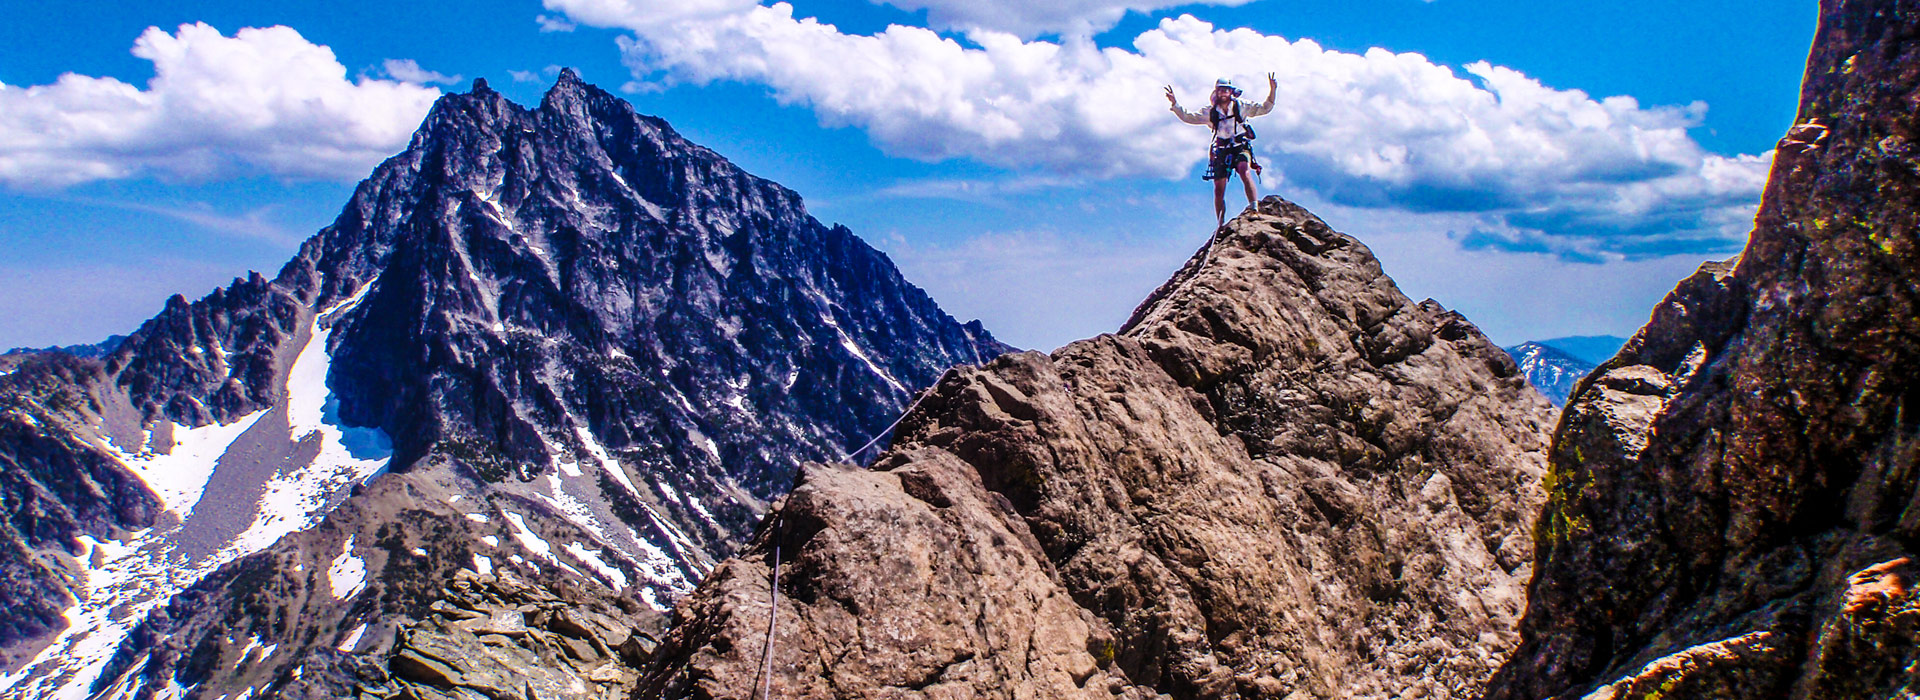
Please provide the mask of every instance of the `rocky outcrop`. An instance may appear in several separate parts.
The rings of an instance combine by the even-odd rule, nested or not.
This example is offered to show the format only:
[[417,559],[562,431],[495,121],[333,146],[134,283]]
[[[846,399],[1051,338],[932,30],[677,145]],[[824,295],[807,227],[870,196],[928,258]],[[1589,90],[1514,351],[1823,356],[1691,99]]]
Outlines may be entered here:
[[146,322],[107,359],[107,371],[147,421],[166,420],[191,426],[234,422],[247,414],[273,406],[284,388],[275,382],[278,355],[298,332],[306,299],[253,273],[192,303],[177,294],[167,300],[163,312]]
[[633,667],[653,648],[655,636],[632,628],[631,612],[594,603],[601,601],[557,595],[549,588],[527,584],[510,573],[482,574],[461,570],[425,621],[403,631],[396,641],[388,665],[389,673],[364,680],[357,689],[361,698],[457,699],[470,697],[625,698],[638,677]]
[[1577,387],[1555,436],[1523,644],[1492,685],[1490,698],[1884,698],[1909,696],[1920,683],[1915,667],[1915,544],[1920,538],[1920,387],[1913,369],[1920,360],[1920,167],[1914,144],[1920,133],[1920,3],[1904,0],[1826,0],[1808,65],[1797,122],[1780,144],[1752,238],[1737,261],[1707,265],[1676,288],[1624,349]]
[[[1049,355],[1023,352],[947,373],[905,418],[894,447],[868,470],[812,464],[741,555],[723,563],[675,613],[675,623],[642,680],[641,697],[746,698],[768,683],[776,697],[1471,697],[1516,642],[1551,408],[1521,378],[1513,361],[1458,314],[1404,297],[1364,246],[1290,203],[1271,197],[1229,225],[1137,310],[1122,332],[1071,344]],[[779,567],[778,601],[769,620],[774,568]]]

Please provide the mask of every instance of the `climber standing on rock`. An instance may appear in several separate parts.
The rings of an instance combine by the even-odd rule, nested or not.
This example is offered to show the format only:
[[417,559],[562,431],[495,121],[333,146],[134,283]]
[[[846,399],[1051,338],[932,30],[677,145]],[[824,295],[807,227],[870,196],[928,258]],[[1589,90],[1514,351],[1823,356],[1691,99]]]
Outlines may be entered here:
[[1201,111],[1188,111],[1180,106],[1170,85],[1164,88],[1172,110],[1184,123],[1209,126],[1213,133],[1205,179],[1214,181],[1214,200],[1218,224],[1224,224],[1225,214],[1224,195],[1229,177],[1237,171],[1244,186],[1249,207],[1257,200],[1255,186],[1248,173],[1250,165],[1257,173],[1261,168],[1253,158],[1251,143],[1256,135],[1246,123],[1248,119],[1264,115],[1272,110],[1277,92],[1277,81],[1273,73],[1268,73],[1269,95],[1263,103],[1237,100],[1242,93],[1228,78],[1219,78],[1212,92],[1209,107]]

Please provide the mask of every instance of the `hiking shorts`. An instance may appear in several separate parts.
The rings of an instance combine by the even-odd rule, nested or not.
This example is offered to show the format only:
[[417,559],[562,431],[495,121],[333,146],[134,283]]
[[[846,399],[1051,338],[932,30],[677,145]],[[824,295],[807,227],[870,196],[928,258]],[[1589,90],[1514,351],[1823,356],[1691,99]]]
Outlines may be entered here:
[[1251,143],[1239,140],[1233,141],[1217,141],[1210,150],[1207,174],[1202,179],[1209,180],[1218,180],[1230,178],[1239,164],[1251,164],[1252,160]]

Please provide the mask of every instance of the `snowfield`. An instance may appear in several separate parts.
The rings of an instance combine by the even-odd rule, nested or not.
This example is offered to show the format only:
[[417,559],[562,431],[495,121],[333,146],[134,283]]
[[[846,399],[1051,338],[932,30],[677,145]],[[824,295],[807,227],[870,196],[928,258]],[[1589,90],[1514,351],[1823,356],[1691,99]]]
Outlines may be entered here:
[[[266,548],[287,534],[314,526],[349,488],[385,470],[391,445],[380,431],[339,426],[333,408],[338,404],[327,385],[332,320],[365,296],[364,289],[314,316],[288,374],[282,403],[229,423],[193,427],[171,424],[172,445],[157,445],[150,430],[141,445],[129,451],[100,438],[94,444],[144,481],[174,517],[118,540],[82,539],[88,550],[69,562],[84,583],[81,599],[64,614],[69,625],[45,650],[15,672],[0,677],[0,696],[83,700],[128,633],[156,607],[227,562]],[[231,514],[201,513],[207,485],[219,480],[225,490],[237,479],[256,487],[260,496],[243,514],[247,527],[219,548],[193,541],[202,520]],[[287,454],[308,441],[319,441],[318,455],[307,464],[287,464],[268,475],[248,477],[250,464],[229,464],[222,461],[243,442],[251,456],[264,446],[281,445]],[[352,553],[351,539],[325,573],[334,597],[345,600],[365,587],[366,563]],[[138,684],[112,683],[103,696],[139,692]],[[154,688],[157,697],[168,697],[170,688]]]

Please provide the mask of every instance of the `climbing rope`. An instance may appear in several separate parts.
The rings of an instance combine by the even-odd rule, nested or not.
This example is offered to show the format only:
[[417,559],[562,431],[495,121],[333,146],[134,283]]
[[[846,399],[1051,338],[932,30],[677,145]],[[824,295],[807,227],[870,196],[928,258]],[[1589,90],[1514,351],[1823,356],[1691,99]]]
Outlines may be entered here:
[[848,454],[846,459],[851,462],[856,456],[877,444],[880,439],[888,434],[902,422],[920,403],[925,397],[933,393],[930,387],[918,395],[900,415],[899,417],[865,444],[858,449]]
[[760,700],[770,700],[771,672],[773,646],[776,630],[778,598],[778,586],[780,563],[781,559],[780,555],[779,530],[777,524],[774,532],[775,542],[770,591],[770,604],[767,637],[764,649],[762,674],[763,684]]
[[[779,577],[781,558],[781,521],[777,514],[773,529],[774,546],[769,598],[769,616],[766,639],[763,649],[763,662],[761,671],[762,685],[759,700],[771,700],[771,685],[772,657],[777,626],[779,591]],[[877,444],[879,440],[893,430],[929,395],[933,393],[931,388],[921,392],[893,422],[858,449],[848,454],[846,459],[851,462],[856,456]]]

